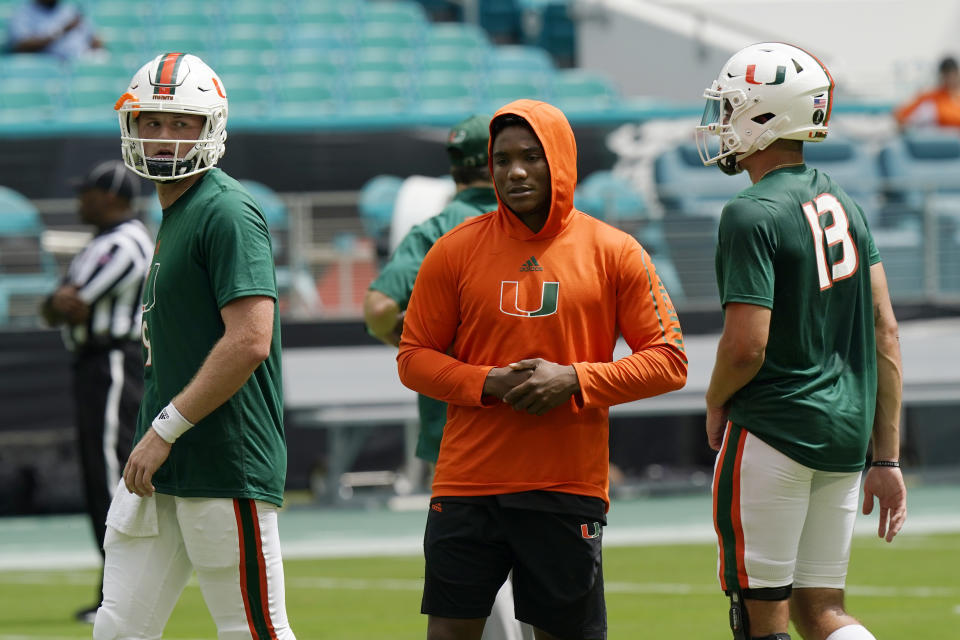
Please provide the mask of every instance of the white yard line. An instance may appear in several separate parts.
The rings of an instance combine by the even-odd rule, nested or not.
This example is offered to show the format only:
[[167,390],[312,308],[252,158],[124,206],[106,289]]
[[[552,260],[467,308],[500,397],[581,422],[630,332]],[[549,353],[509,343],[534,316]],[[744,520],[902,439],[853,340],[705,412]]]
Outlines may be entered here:
[[[349,578],[316,576],[312,577],[288,577],[285,582],[288,588],[324,590],[419,591],[423,588],[423,579],[359,578]],[[641,594],[650,595],[707,595],[719,593],[719,586],[686,584],[682,583],[630,582],[618,581],[605,583],[605,592],[610,593]],[[960,597],[960,587],[933,587],[929,586],[897,587],[848,585],[847,595],[861,597],[892,598],[949,598]],[[70,572],[63,574],[54,574],[42,572],[0,573],[0,583],[7,584],[57,585],[62,584],[88,584],[91,578],[90,572]],[[187,586],[193,588],[199,587],[194,578]],[[6,636],[0,635],[0,640],[12,640]]]

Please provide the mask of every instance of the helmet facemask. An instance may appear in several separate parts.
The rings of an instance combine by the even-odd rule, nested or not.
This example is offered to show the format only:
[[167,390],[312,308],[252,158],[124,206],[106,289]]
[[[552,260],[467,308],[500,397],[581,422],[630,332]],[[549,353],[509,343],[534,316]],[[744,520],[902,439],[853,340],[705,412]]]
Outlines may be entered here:
[[[183,109],[176,112],[194,115],[203,115],[205,120],[198,138],[191,140],[142,138],[139,132],[139,120],[142,114],[138,109],[122,107],[119,111],[122,131],[121,144],[124,162],[136,173],[148,179],[158,181],[175,181],[207,170],[215,166],[223,151],[226,138],[225,123],[226,117],[225,110],[216,110],[212,116]],[[148,157],[144,148],[144,143],[155,143],[168,144],[174,147],[173,157]],[[185,147],[191,147],[185,154],[181,155]],[[169,109],[164,113],[172,113]]]
[[[734,175],[743,171],[738,162],[738,153],[743,147],[742,141],[732,124],[734,117],[744,110],[747,101],[741,90],[721,90],[715,81],[712,87],[705,90],[703,96],[706,102],[700,125],[695,128],[695,138],[697,149],[701,159],[705,165],[716,164],[725,174]],[[740,155],[745,158],[750,152]]]

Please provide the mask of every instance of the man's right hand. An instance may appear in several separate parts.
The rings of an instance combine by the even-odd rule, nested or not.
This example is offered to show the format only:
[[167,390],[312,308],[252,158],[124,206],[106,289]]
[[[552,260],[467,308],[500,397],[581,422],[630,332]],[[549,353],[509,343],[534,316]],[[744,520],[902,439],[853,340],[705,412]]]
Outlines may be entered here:
[[510,391],[518,385],[524,382],[533,375],[535,369],[514,369],[510,367],[497,367],[490,370],[485,380],[483,388],[483,395],[488,396],[493,396],[500,400]]

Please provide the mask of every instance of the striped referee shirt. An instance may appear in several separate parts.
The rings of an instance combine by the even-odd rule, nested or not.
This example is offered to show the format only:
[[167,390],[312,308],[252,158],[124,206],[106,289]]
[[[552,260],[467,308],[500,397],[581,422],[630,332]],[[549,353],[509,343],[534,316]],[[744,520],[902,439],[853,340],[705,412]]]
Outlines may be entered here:
[[63,326],[64,343],[71,350],[77,352],[87,349],[105,348],[128,340],[139,341],[142,312],[141,299],[144,283],[154,249],[153,242],[147,229],[139,220],[131,219],[99,232],[71,263],[63,283],[75,286],[79,297],[90,306],[90,314],[85,324]]

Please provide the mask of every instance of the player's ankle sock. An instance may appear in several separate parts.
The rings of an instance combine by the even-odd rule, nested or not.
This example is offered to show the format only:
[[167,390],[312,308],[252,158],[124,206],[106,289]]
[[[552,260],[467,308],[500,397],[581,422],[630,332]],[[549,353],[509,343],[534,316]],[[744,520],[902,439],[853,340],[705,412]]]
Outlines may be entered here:
[[863,626],[859,624],[855,624],[842,627],[836,630],[827,637],[826,640],[876,640],[875,636],[871,633]]

